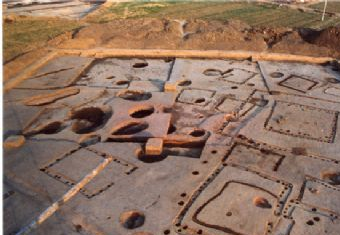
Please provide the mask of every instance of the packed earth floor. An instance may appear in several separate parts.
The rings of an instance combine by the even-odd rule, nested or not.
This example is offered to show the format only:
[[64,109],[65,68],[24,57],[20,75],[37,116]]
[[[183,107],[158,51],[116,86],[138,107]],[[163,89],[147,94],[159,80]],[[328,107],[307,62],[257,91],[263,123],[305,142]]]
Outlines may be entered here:
[[4,94],[4,234],[46,234],[53,235],[68,234],[161,235],[165,234],[202,235],[270,235],[279,234],[338,235],[340,230],[340,68],[332,64],[321,65],[302,63],[265,61],[169,58],[165,59],[111,58],[97,58],[62,54],[42,65],[30,76]]

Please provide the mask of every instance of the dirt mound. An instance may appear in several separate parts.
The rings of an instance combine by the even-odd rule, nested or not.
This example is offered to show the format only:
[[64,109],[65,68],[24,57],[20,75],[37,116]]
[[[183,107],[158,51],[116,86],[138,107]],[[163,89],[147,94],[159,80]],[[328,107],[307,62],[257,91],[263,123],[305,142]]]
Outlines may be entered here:
[[[251,27],[241,22],[235,21],[222,22],[218,21],[188,20],[150,19],[118,19],[111,22],[103,24],[95,24],[81,30],[74,36],[73,41],[77,41],[78,46],[83,40],[85,42],[92,38],[96,43],[92,46],[112,48],[146,48],[169,49],[199,49],[206,50],[210,49],[233,50],[238,49],[259,51],[266,49],[266,44],[263,38],[253,34],[251,38],[247,37],[248,33],[246,30]],[[73,44],[70,42],[66,42],[60,47],[64,48]]]
[[321,56],[340,57],[339,28],[330,28],[319,32],[311,30],[295,30],[288,28],[251,27],[243,22],[233,20],[223,22],[219,21],[191,20],[181,20],[144,18],[142,19],[119,19],[103,24],[93,24],[80,30],[71,38],[58,46],[62,48],[74,48],[83,49],[99,47],[108,48],[151,49],[188,49],[211,50],[237,50],[260,51],[266,51],[304,55]]
[[326,29],[318,31],[309,29],[300,29],[299,31],[300,35],[306,42],[314,44],[319,46],[326,47],[335,51],[336,51],[340,52],[340,27],[331,27]]
[[73,38],[77,40],[92,39],[96,42],[95,46],[102,46],[112,48],[169,48],[174,49],[179,42],[180,36],[180,32],[176,22],[171,22],[165,19],[161,20],[155,19],[141,19],[135,20],[125,19],[118,19],[111,22],[103,24],[94,24],[79,31]]
[[266,43],[268,47],[268,48],[272,48],[272,46],[281,41],[283,37],[293,32],[292,31],[292,30],[288,28],[281,27],[273,28],[263,27],[261,27],[257,28],[251,28],[247,30],[248,34],[248,37],[252,38],[254,34],[262,37]]
[[190,20],[192,21],[187,21],[183,28],[184,33],[181,41],[180,48],[187,49],[217,50],[236,50],[241,47],[244,50],[260,51],[266,49],[266,44],[263,38],[256,35],[249,37],[247,30],[251,28],[245,24],[239,24],[238,22],[230,21],[222,22],[216,21]]
[[325,57],[331,57],[340,58],[340,51],[333,50],[325,46],[326,45],[321,46],[314,44],[306,42],[297,31],[292,31],[292,32],[282,37],[282,39],[274,45],[272,47],[270,50],[271,52],[291,54],[311,56],[320,57],[324,56]]

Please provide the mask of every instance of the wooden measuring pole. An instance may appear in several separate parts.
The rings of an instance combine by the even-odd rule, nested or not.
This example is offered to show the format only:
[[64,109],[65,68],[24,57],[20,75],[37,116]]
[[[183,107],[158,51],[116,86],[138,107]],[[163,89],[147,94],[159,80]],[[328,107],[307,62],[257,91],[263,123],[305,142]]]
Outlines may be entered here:
[[322,21],[324,21],[325,14],[327,6],[327,0],[325,0],[325,3],[323,12],[322,17]]
[[113,159],[110,155],[94,169],[88,174],[80,181],[68,191],[58,200],[51,205],[34,220],[27,226],[21,229],[16,235],[20,235],[29,234],[32,230],[36,228],[46,220],[52,215],[64,204],[79,192],[79,190],[85,186],[87,184],[107,166]]

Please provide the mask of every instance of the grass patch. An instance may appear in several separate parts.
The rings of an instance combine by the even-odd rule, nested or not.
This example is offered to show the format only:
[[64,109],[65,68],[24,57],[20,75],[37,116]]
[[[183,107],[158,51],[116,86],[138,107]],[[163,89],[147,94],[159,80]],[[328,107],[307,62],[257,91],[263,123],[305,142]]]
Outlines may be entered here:
[[14,21],[10,22],[4,21],[3,26],[3,38],[4,60],[5,62],[19,55],[46,45],[47,41],[61,34],[74,29],[80,26],[82,24],[77,21],[70,20],[57,18],[29,17],[16,17]]
[[[92,18],[92,22],[100,23],[109,21],[113,19],[122,18],[141,18],[145,17],[154,18],[199,19],[215,20],[224,21],[234,19],[243,21],[252,26],[287,27],[302,27],[321,28],[332,25],[336,25],[340,20],[338,17],[332,17],[326,16],[325,21],[321,22],[321,15],[318,13],[308,13],[286,7],[281,7],[275,4],[238,2],[184,2],[173,2],[160,2],[156,3],[146,2],[139,2],[119,3],[113,4],[99,14]],[[340,7],[340,3],[332,3],[328,8],[336,7]]]
[[[327,12],[336,13],[340,13],[340,2],[329,2],[328,1],[326,10]],[[318,3],[316,4],[310,5],[311,8],[323,11],[324,7],[324,2],[320,2],[322,3]]]
[[161,2],[157,3],[145,2],[127,2],[123,3],[114,3],[107,7],[96,14],[87,17],[87,22],[92,23],[103,23],[108,22],[115,19],[130,18],[136,18],[149,17],[154,14],[164,11],[164,8],[168,8],[174,5],[180,5],[183,3],[169,2]]

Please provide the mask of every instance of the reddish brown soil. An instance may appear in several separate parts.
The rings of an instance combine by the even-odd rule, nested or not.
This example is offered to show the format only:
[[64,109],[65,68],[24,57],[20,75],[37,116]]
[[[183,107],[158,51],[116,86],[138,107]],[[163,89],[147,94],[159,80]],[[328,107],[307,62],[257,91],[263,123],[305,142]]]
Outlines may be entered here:
[[301,36],[306,42],[320,46],[324,46],[335,51],[336,51],[340,52],[340,27],[331,27],[320,31],[310,30],[301,30],[299,31]]
[[317,56],[327,56],[340,58],[340,32],[339,28],[331,28],[321,31],[304,30],[304,34],[299,30],[295,30],[287,28],[253,28],[244,23],[237,21],[228,21],[224,22],[216,21],[190,20],[181,25],[181,22],[167,19],[118,19],[111,22],[103,24],[93,24],[78,31],[71,40],[66,40],[58,46],[61,48],[72,48],[83,49],[99,47],[110,48],[151,49],[189,49],[212,50],[238,50],[261,51],[277,52],[304,55]]

